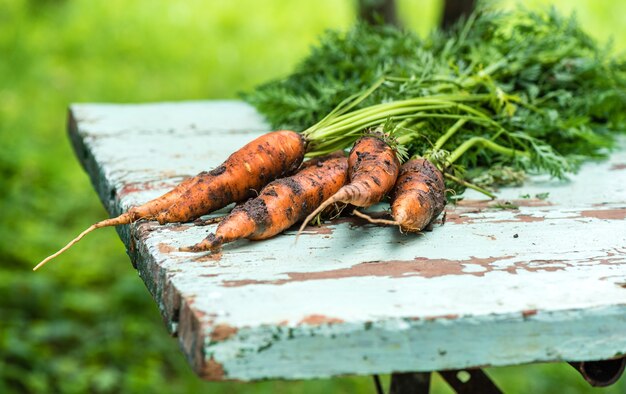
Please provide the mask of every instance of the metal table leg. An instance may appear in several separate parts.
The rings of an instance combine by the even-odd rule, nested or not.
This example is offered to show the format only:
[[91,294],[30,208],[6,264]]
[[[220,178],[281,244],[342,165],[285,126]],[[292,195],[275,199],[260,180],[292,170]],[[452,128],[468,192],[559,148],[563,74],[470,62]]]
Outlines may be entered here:
[[429,372],[425,372],[421,373],[392,373],[389,394],[429,394],[431,373]]

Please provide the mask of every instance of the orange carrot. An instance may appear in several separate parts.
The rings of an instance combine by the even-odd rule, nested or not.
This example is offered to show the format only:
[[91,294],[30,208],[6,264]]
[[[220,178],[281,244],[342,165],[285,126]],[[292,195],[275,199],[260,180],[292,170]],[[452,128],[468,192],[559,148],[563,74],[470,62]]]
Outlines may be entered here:
[[291,131],[277,131],[258,138],[231,155],[222,165],[208,173],[208,176],[197,179],[189,185],[188,190],[182,194],[172,206],[157,213],[154,218],[161,223],[183,222],[191,220],[225,206],[233,202],[243,201],[257,193],[264,186],[272,180],[289,175],[295,171],[302,161],[305,152],[304,141],[300,135]]
[[276,180],[267,185],[261,192],[259,196],[237,207],[225,218],[221,221],[215,232],[196,245],[179,249],[183,251],[191,251],[195,252],[209,250],[216,251],[225,243],[245,238],[253,240],[260,240],[269,238],[287,229],[307,215],[316,207],[339,190],[346,182],[348,178],[348,160],[344,157],[332,157],[325,160],[317,160],[314,165],[309,165],[293,176]]
[[298,169],[298,172],[303,170],[311,166],[319,165],[319,163],[328,160],[332,158],[345,158],[345,154],[343,150],[338,150],[327,155],[315,157],[311,159],[307,160],[302,163]]
[[80,234],[59,251],[40,262],[33,270],[37,269],[52,259],[64,252],[90,232],[98,228],[128,224],[141,219],[156,219],[162,224],[166,223],[190,221],[234,202],[243,201],[274,179],[288,175],[297,169],[302,161],[305,151],[304,141],[299,134],[291,131],[276,131],[257,138],[234,153],[221,165],[209,172],[202,172],[196,176],[186,180],[171,191],[143,205],[133,208],[117,217],[104,220],[94,224]]
[[394,149],[381,139],[374,136],[366,136],[359,139],[354,145],[350,153],[348,163],[350,183],[342,188],[323,203],[305,219],[300,228],[299,234],[313,218],[332,204],[339,203],[350,204],[360,207],[368,207],[382,200],[385,195],[391,190],[397,178],[400,165]]
[[400,169],[400,173],[392,194],[392,216],[403,232],[419,232],[431,223],[443,210],[445,206],[445,187],[443,174],[429,160],[422,158],[415,158],[405,163]]
[[402,232],[419,232],[430,224],[443,210],[445,206],[445,187],[443,174],[431,162],[423,158],[414,158],[403,164],[394,188],[391,193],[392,198],[391,211],[394,220],[373,218],[355,210],[354,214],[376,224],[399,226]]

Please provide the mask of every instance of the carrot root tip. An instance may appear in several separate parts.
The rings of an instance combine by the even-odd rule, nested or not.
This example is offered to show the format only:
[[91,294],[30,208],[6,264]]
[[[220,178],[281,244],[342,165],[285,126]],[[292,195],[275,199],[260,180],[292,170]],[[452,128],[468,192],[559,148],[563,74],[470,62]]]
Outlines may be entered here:
[[33,272],[37,270],[48,262],[60,255],[77,243],[86,235],[95,230],[99,228],[106,227],[122,225],[131,223],[133,218],[130,213],[127,212],[117,217],[106,219],[96,223],[90,226],[82,232],[61,249],[55,253],[49,256],[43,260],[33,268]]
[[209,218],[207,219],[203,219],[199,218],[197,219],[193,222],[194,226],[205,226],[213,224],[219,223],[227,216],[225,215],[222,216]]
[[185,247],[180,247],[178,251],[185,252],[198,252],[209,251],[216,252],[220,250],[223,243],[223,237],[214,235],[216,234],[211,233],[202,241],[194,245]]
[[354,209],[352,213],[356,216],[366,220],[370,222],[370,223],[383,225],[400,226],[401,229],[401,224],[397,221],[393,220],[381,219],[371,217],[371,216],[361,212],[356,209]]

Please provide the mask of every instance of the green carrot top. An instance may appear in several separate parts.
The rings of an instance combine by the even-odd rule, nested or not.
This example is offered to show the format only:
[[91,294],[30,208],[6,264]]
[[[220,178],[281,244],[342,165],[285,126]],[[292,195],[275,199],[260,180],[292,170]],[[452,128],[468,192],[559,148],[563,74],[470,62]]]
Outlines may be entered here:
[[[555,11],[533,12],[520,9],[513,11],[494,11],[483,8],[448,32],[437,31],[424,40],[412,33],[385,26],[357,25],[347,32],[327,32],[291,76],[261,86],[244,97],[263,113],[274,126],[300,130],[309,141],[309,155],[318,155],[347,147],[367,129],[382,128],[403,157],[415,155],[427,157],[458,180],[471,179],[478,170],[492,183],[518,183],[525,172],[546,172],[558,178],[576,170],[582,159],[603,156],[613,145],[616,131],[624,131],[626,120],[626,62],[612,56],[609,47],[602,47],[583,32],[574,17],[564,18]],[[487,177],[484,172],[509,173],[508,177]]]

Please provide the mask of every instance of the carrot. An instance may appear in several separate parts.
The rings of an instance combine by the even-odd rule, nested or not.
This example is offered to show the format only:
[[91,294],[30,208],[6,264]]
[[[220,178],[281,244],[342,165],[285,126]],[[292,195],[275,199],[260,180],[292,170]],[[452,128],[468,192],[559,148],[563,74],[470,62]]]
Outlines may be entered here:
[[370,135],[361,138],[355,143],[350,153],[348,163],[350,183],[338,190],[335,194],[325,201],[305,219],[298,232],[301,233],[308,223],[317,215],[332,204],[339,203],[350,204],[360,207],[368,207],[382,200],[385,195],[392,189],[397,178],[400,165],[395,150],[380,138]]
[[348,160],[344,157],[331,157],[324,160],[318,160],[292,176],[276,180],[267,185],[261,192],[259,196],[237,207],[225,218],[219,224],[215,233],[210,235],[198,244],[179,250],[195,252],[210,250],[215,251],[220,249],[223,244],[245,238],[252,240],[260,240],[269,238],[287,229],[307,215],[320,204],[339,190],[346,182],[348,178]]
[[445,189],[444,178],[440,170],[425,158],[414,158],[402,165],[396,184],[391,194],[392,198],[391,211],[394,220],[374,219],[365,214],[355,211],[354,214],[376,224],[398,225],[403,232],[419,232],[430,224],[443,210],[445,206]]
[[166,223],[190,221],[234,202],[243,201],[274,179],[288,175],[297,169],[302,161],[305,151],[304,139],[297,133],[283,130],[266,134],[255,139],[228,157],[226,161],[212,171],[204,172],[186,180],[169,192],[140,206],[132,208],[117,217],[104,220],[94,224],[81,233],[64,247],[35,266],[35,270],[62,253],[79,241],[87,234],[98,228],[128,224],[141,219],[156,219],[162,224]]
[[444,209],[446,203],[445,196],[445,186],[443,174],[431,162],[424,158],[415,158],[405,163],[401,168],[400,173],[392,194],[392,215],[402,231],[409,232],[419,232],[431,223]]
[[274,179],[286,176],[294,172],[302,161],[305,149],[302,137],[297,133],[290,131],[277,131],[258,138],[231,155],[223,164],[210,172],[208,178],[198,179],[190,185],[188,190],[182,194],[172,206],[158,213],[154,218],[160,223],[185,222],[199,217],[234,202],[243,201],[256,194],[261,188]]
[[345,154],[343,150],[338,150],[331,153],[327,154],[323,156],[318,156],[302,162],[302,163],[298,169],[298,172],[303,170],[311,166],[316,166],[320,163],[328,160],[332,158],[345,158]]

